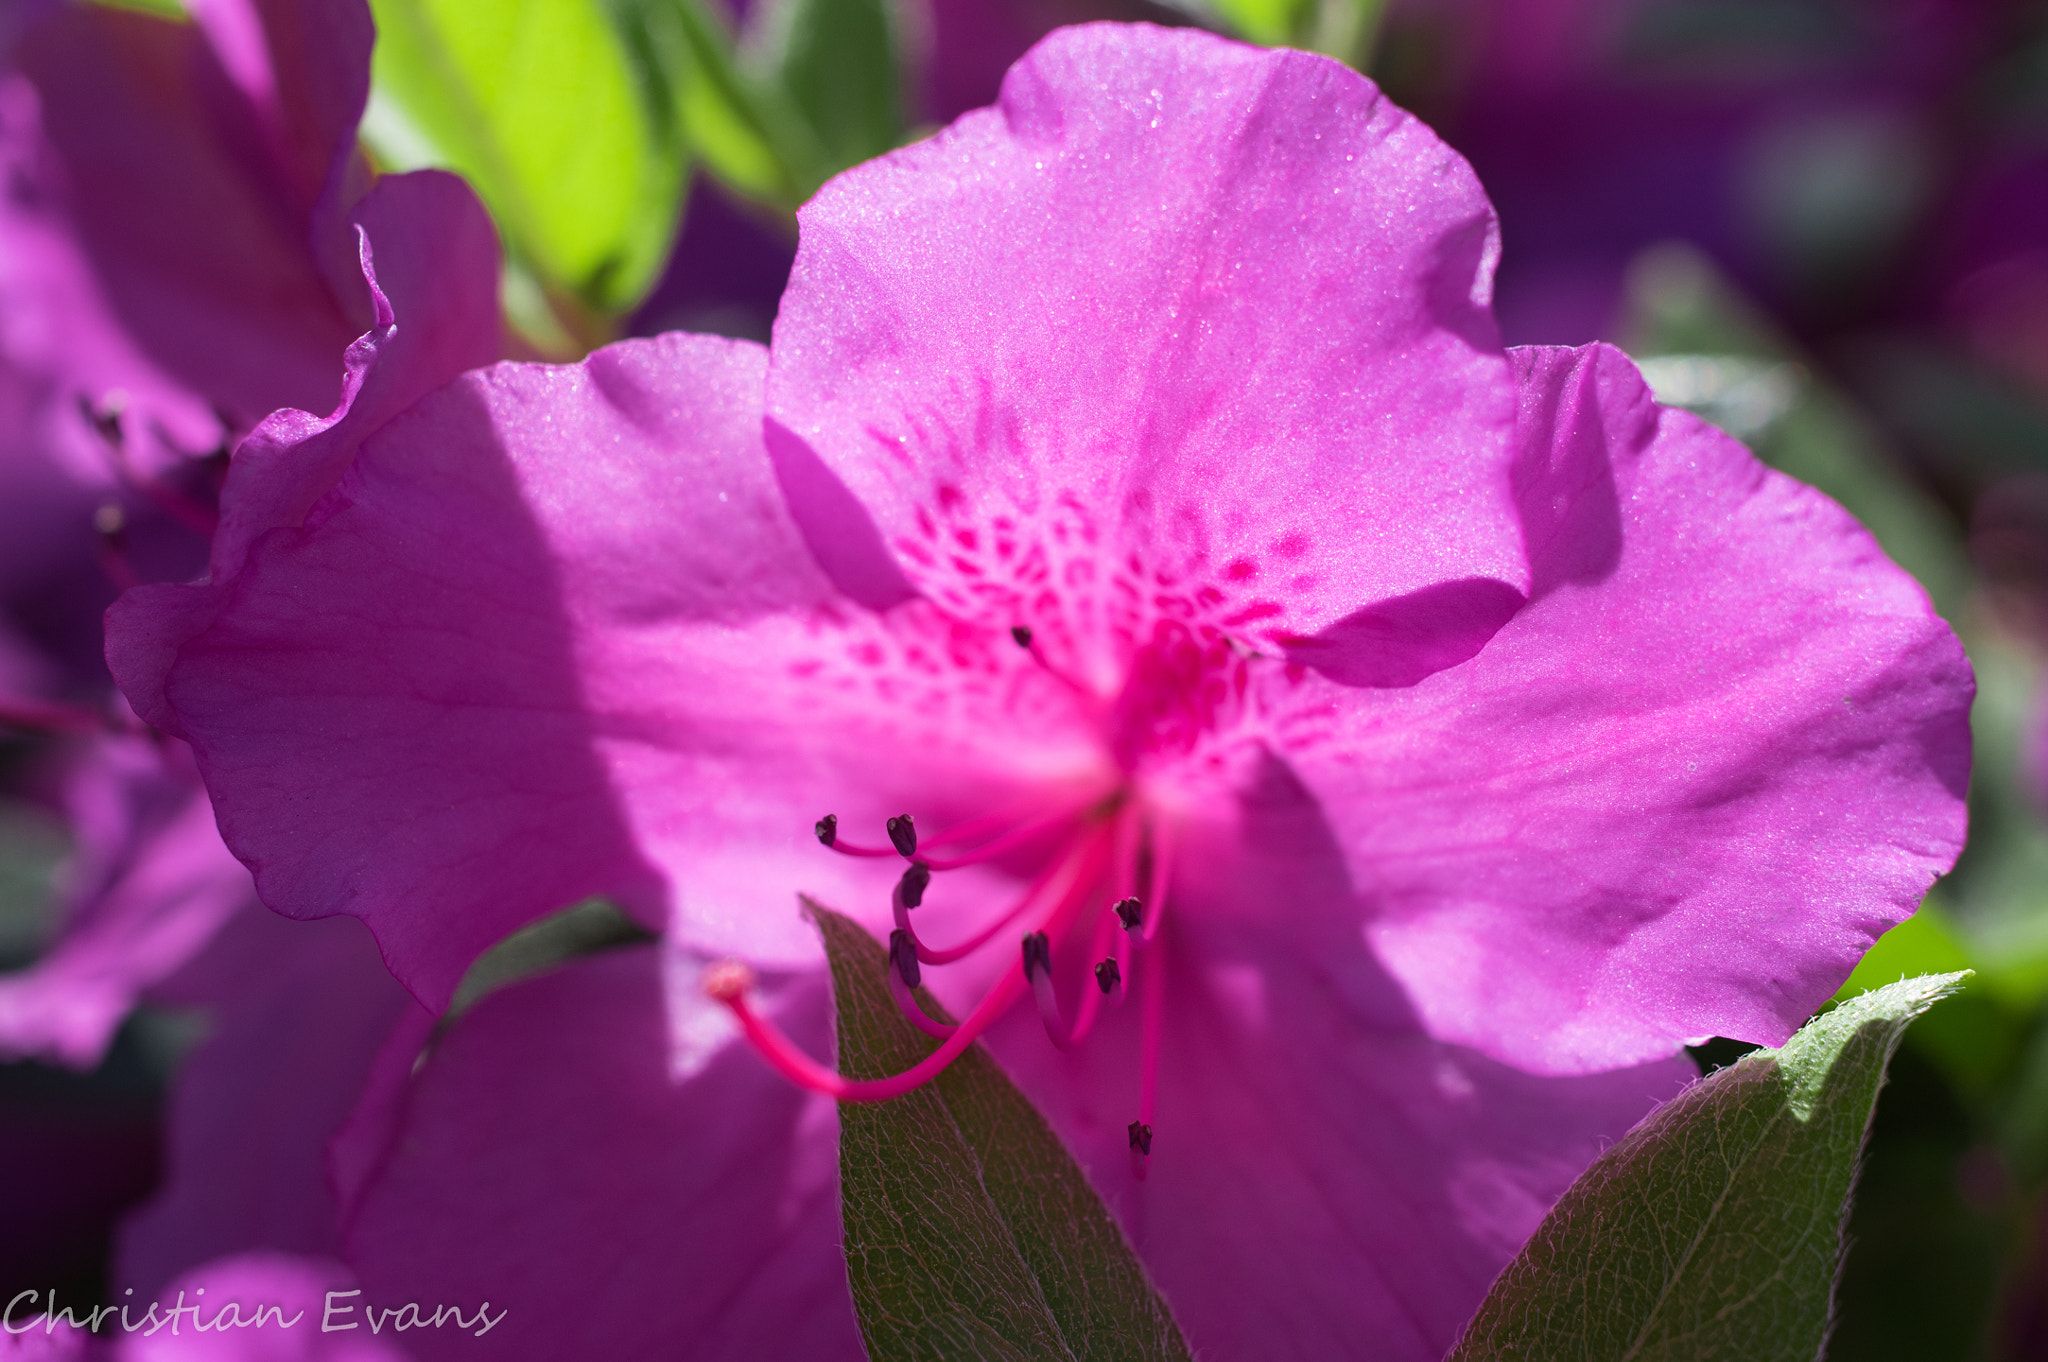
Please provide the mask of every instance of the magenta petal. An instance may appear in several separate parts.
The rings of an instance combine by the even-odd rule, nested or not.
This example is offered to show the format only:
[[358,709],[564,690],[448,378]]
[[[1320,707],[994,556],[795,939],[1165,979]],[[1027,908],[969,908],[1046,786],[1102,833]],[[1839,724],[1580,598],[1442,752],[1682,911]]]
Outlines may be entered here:
[[1522,454],[1515,479],[1528,524],[1536,597],[1473,659],[1407,691],[1336,694],[1312,678],[1282,701],[1287,756],[1327,810],[1370,911],[1370,937],[1434,1034],[1539,1072],[1583,1072],[1668,1054],[1685,1041],[1713,1034],[1778,1044],[1830,994],[1876,936],[1910,913],[1963,841],[1971,674],[1957,642],[1918,588],[1844,511],[1819,493],[1763,468],[1738,443],[1686,413],[1656,408],[1631,364],[1612,349],[1514,351],[1523,386]]
[[[600,891],[646,902],[660,879],[635,847],[596,749],[599,725],[578,676],[582,624],[616,620],[624,635],[676,611],[747,615],[747,593],[778,600],[777,576],[817,583],[787,529],[744,552],[745,529],[757,515],[776,526],[758,434],[759,348],[695,337],[617,346],[574,370],[505,365],[444,389],[372,438],[309,532],[266,539],[208,631],[185,642],[167,691],[177,720],[199,738],[226,839],[253,865],[264,902],[296,917],[348,911],[369,921],[398,977],[437,1007],[480,951],[533,918]],[[706,573],[671,586],[650,564],[681,568],[669,549],[697,553]],[[653,711],[670,676],[633,678],[626,697]],[[629,742],[649,720],[626,711],[613,719]],[[716,533],[723,485],[735,489],[723,539]],[[698,527],[669,512],[676,505],[698,505]],[[140,595],[133,592],[112,615],[115,627]],[[295,460],[303,451],[280,444],[275,457]],[[725,469],[751,451],[753,470]]]
[[222,500],[222,521],[213,541],[210,580],[197,586],[157,585],[131,590],[107,614],[108,664],[139,715],[167,732],[184,733],[162,695],[163,677],[183,644],[207,628],[258,535],[298,525],[345,471],[365,438],[419,396],[496,357],[500,346],[497,293],[499,258],[494,229],[470,190],[454,176],[429,171],[383,178],[358,208],[364,270],[376,309],[376,328],[347,348],[342,404],[326,419],[298,410],[277,411],[237,447]]
[[[305,532],[265,539],[214,619],[183,643],[167,688],[172,718],[198,741],[227,842],[254,867],[264,902],[296,917],[348,911],[370,922],[395,972],[427,1002],[442,1003],[475,955],[527,921],[595,893],[616,895],[698,946],[764,960],[815,959],[817,941],[795,911],[800,890],[886,913],[892,869],[827,853],[810,834],[814,818],[835,811],[872,841],[890,813],[987,813],[1026,778],[1093,761],[1062,726],[1064,697],[1003,634],[982,635],[911,608],[879,621],[839,600],[811,562],[779,501],[760,435],[761,349],[711,338],[674,335],[607,348],[576,368],[500,365],[433,394],[373,436]],[[134,592],[114,613],[117,665]]]
[[1361,909],[1333,834],[1308,793],[1276,759],[1267,761],[1230,819],[1190,826],[1161,941],[1134,960],[1133,983],[1163,964],[1167,991],[1150,1171],[1142,1184],[1131,1177],[1126,1126],[1138,1113],[1137,1003],[1126,1003],[1076,1052],[1054,1052],[1029,1010],[1006,1019],[991,1040],[1000,1059],[1059,1130],[1121,1219],[1198,1356],[1308,1362],[1364,1355],[1381,1362],[1435,1362],[1553,1202],[1595,1155],[1697,1073],[1684,1058],[1589,1077],[1545,1078],[1520,1072],[1426,1034],[1358,931]]
[[[830,1102],[797,1092],[740,1043],[673,1053],[669,1038],[721,1023],[724,1013],[690,989],[677,989],[674,1017],[665,1017],[657,950],[636,946],[585,959],[486,998],[442,1037],[414,1079],[390,1154],[353,1215],[348,1252],[372,1298],[458,1301],[511,1311],[504,1327],[479,1340],[429,1331],[405,1336],[422,1358],[555,1359],[859,1359],[862,1355],[839,1249],[835,1118]],[[803,1044],[822,1049],[829,1026],[826,993],[814,975],[780,995],[777,1020]]]
[[182,1062],[169,1100],[165,1181],[154,1197],[125,1220],[120,1233],[119,1276],[122,1284],[146,1292],[209,1257],[259,1248],[332,1256],[341,1250],[339,1223],[326,1172],[326,1147],[355,1106],[388,1034],[421,1011],[387,971],[366,931],[355,921],[294,923],[251,903],[184,972],[151,994],[159,1004],[202,1010],[207,1035]]
[[382,179],[354,212],[360,231],[362,272],[372,294],[375,328],[348,348],[342,403],[325,421],[301,411],[279,411],[267,419],[238,447],[223,496],[221,528],[215,539],[212,560],[214,581],[236,572],[255,537],[269,530],[297,525],[343,473],[364,439],[425,393],[499,357],[501,343],[498,301],[499,251],[495,231],[481,205],[461,179],[441,172],[425,171]]
[[270,149],[299,207],[312,210],[345,172],[356,154],[356,133],[369,95],[371,50],[375,35],[369,7],[363,0],[189,0],[188,7],[225,71],[259,118]]
[[236,909],[254,902],[248,872],[223,846],[187,749],[138,737],[108,737],[92,744],[66,782],[66,807],[78,844],[70,865],[59,939],[32,968],[0,979],[0,1057],[44,1056],[82,1069],[98,1063],[121,1022],[146,989],[170,976],[201,950]]
[[[0,278],[0,391],[0,464],[9,483],[0,504],[12,510],[23,504],[18,479],[57,472],[79,487],[79,501],[114,487],[117,469],[105,443],[78,413],[77,395],[98,403],[117,391],[141,419],[127,422],[133,459],[151,472],[178,453],[211,451],[223,438],[220,423],[201,395],[190,392],[128,333],[64,207],[66,170],[44,137],[41,101],[32,83],[10,72],[0,76]],[[44,564],[39,545],[65,542],[76,530],[45,510],[41,517],[9,517],[0,570],[11,576],[17,564]]]
[[1000,105],[831,181],[801,213],[802,243],[776,327],[768,410],[785,443],[772,449],[814,553],[851,597],[882,605],[901,579],[967,619],[1069,630],[1084,653],[1111,650],[1130,613],[1200,614],[1227,629],[1279,638],[1310,635],[1365,607],[1451,581],[1485,578],[1519,591],[1527,580],[1514,508],[1505,491],[1514,394],[1487,306],[1497,244],[1491,211],[1465,163],[1361,77],[1324,57],[1243,47],[1199,32],[1099,25],[1054,33],[1009,72]]

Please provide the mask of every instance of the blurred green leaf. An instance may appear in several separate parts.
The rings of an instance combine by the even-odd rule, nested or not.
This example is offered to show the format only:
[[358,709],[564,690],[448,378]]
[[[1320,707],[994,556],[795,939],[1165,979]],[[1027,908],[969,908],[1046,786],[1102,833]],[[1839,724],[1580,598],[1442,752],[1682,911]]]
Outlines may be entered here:
[[[653,282],[677,225],[687,159],[671,110],[650,104],[650,82],[636,71],[600,0],[372,0],[379,35],[373,62],[373,95],[362,133],[381,162],[397,170],[439,165],[465,175],[488,206],[513,258],[553,294],[563,291],[599,312],[620,313],[634,305]],[[573,330],[581,330],[573,308],[558,307]]]
[[51,908],[58,889],[62,864],[70,848],[65,827],[50,812],[33,805],[9,800],[0,802],[0,970],[27,966],[43,946],[53,926]]
[[1245,40],[1267,46],[1294,46],[1330,55],[1363,71],[1369,64],[1379,23],[1386,7],[1385,0],[1206,0],[1220,18]]
[[1571,1187],[1496,1283],[1452,1355],[1452,1362],[1489,1362],[1493,1359],[1660,1362],[1727,1357],[1753,1362],[1812,1362],[1825,1338],[1841,1248],[1841,1227],[1859,1156],[1886,1065],[1909,1022],[1959,984],[1962,975],[1944,974],[1903,981],[1851,1000],[1811,1021],[1780,1050],[1760,1050],[1704,1078],[1640,1123]]
[[1896,562],[1919,580],[1940,613],[1954,625],[1961,620],[1972,579],[1959,528],[1885,449],[1874,427],[1837,393],[1818,382],[1768,320],[1736,292],[1704,255],[1688,246],[1670,245],[1647,250],[1631,269],[1623,335],[1660,401],[1690,408],[1751,445],[1761,460],[1825,492],[1857,517]]
[[1915,1022],[1888,1072],[1856,1183],[1826,1362],[1990,1362],[1999,1323],[2000,1278],[2026,1214],[2004,1186],[1997,1154],[1985,1145],[1978,1120],[1918,1045],[1922,1033],[1968,1001],[1969,993],[1945,1002]]
[[889,0],[766,0],[762,65],[805,117],[836,171],[884,153],[899,144],[905,136],[899,37]]
[[1836,1001],[1845,1001],[1898,980],[1924,974],[1956,972],[1971,969],[1972,962],[1965,947],[1937,905],[1930,901],[1910,918],[1884,934],[1866,954],[1836,995]]
[[1239,36],[1251,42],[1269,46],[1285,45],[1293,35],[1298,13],[1306,7],[1306,0],[1213,0],[1214,7]]
[[181,0],[95,0],[95,2],[111,8],[135,11],[177,21],[185,21],[190,17]]
[[1914,916],[1890,930],[1875,943],[1835,996],[1838,1003],[1904,978],[1933,973],[1972,972],[1968,982],[1950,1002],[1913,1028],[1907,1042],[1940,1069],[1957,1093],[1983,1108],[2007,1081],[2024,1045],[2026,1011],[2033,999],[2016,995],[2016,986],[1998,965],[1987,959],[1954,922],[1936,895],[1931,895]]
[[806,200],[833,170],[829,156],[806,121],[774,79],[746,67],[739,60],[734,39],[716,5],[707,0],[605,0],[651,98],[663,99],[686,139],[716,177],[743,196],[787,210]]
[[519,981],[547,972],[569,961],[617,947],[652,942],[657,938],[609,900],[594,897],[529,923],[505,937],[475,960],[461,978],[441,1021],[442,1030],[491,993]]
[[[886,1102],[841,1104],[841,1189],[848,1270],[864,1340],[874,1359],[1186,1359],[1188,1349],[1115,1222],[1041,1116],[976,1044],[930,1084]],[[830,959],[837,1016],[839,1067],[849,1077],[875,1078],[910,1067],[936,1048],[902,1017],[886,985],[887,956],[862,928],[841,916],[809,903]],[[919,993],[927,1014],[944,1017],[936,1002]]]

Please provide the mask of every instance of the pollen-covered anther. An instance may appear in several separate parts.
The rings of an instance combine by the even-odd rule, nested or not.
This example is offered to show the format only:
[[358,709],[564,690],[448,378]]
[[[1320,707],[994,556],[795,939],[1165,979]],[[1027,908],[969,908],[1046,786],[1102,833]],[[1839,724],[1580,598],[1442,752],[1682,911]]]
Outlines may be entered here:
[[834,814],[827,814],[815,822],[814,830],[818,840],[824,846],[831,849],[837,841],[838,827],[838,817]]
[[1143,905],[1137,897],[1126,897],[1114,905],[1114,910],[1120,922],[1126,931],[1136,931],[1143,921]]
[[915,854],[917,846],[917,836],[911,815],[905,814],[889,818],[885,826],[890,842],[901,856],[908,858]]
[[1141,1120],[1135,1120],[1128,1126],[1130,1167],[1135,1180],[1144,1181],[1148,1175],[1152,1138],[1152,1127]]
[[1051,966],[1048,937],[1042,932],[1032,932],[1022,939],[1022,967],[1027,981],[1034,979],[1039,971],[1050,973]]
[[124,438],[122,419],[128,405],[128,394],[122,389],[112,389],[95,402],[80,394],[77,400],[81,415],[108,444],[118,449]]
[[891,966],[906,985],[913,988],[919,986],[921,974],[915,941],[908,931],[899,929],[891,932],[889,943],[889,957]]
[[707,967],[702,976],[701,987],[706,996],[716,1001],[729,1004],[740,1001],[752,988],[756,979],[753,970],[743,962],[726,958]]
[[1121,987],[1121,971],[1115,959],[1111,957],[1103,960],[1094,967],[1094,974],[1101,993],[1107,996]]
[[921,862],[913,862],[904,872],[897,886],[897,895],[905,908],[919,908],[924,893],[929,884],[932,872],[929,866]]
[[1033,640],[1033,631],[1027,626],[1018,625],[1011,628],[1010,633],[1014,641],[1020,648],[1029,649]]

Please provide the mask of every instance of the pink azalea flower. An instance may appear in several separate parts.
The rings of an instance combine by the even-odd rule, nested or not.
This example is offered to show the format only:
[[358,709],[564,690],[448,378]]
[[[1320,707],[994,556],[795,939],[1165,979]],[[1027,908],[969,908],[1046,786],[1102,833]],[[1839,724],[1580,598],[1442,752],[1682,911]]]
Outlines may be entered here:
[[[820,1192],[833,1136],[828,1096],[879,1097],[928,1072],[857,1089],[826,1069],[817,947],[795,894],[861,914],[966,1017],[942,1054],[980,1034],[1056,1124],[1121,1216],[1197,1347],[1216,1357],[1439,1356],[1493,1276],[1587,1159],[1681,1081],[1688,1038],[1783,1039],[1952,860],[1962,838],[1969,670],[1920,592],[1841,510],[1686,414],[1660,410],[1616,351],[1501,350],[1487,306],[1497,237],[1478,183],[1428,132],[1334,62],[1183,33],[1101,26],[1056,34],[1010,72],[1000,106],[832,182],[811,205],[772,347],[681,334],[612,346],[569,368],[503,364],[434,388],[399,327],[365,340],[334,419],[278,414],[238,453],[207,582],[132,590],[110,616],[110,658],[139,712],[194,742],[227,839],[279,911],[365,919],[396,974],[434,1009],[485,947],[552,908],[604,892],[666,931],[665,947],[597,957],[485,1000],[427,1055],[396,1045],[335,1152],[349,1260],[369,1288],[468,1298],[514,1281],[522,1320],[496,1355],[550,1357],[603,1337],[609,1356],[849,1355],[857,1347]],[[784,1084],[698,987],[707,976]]]

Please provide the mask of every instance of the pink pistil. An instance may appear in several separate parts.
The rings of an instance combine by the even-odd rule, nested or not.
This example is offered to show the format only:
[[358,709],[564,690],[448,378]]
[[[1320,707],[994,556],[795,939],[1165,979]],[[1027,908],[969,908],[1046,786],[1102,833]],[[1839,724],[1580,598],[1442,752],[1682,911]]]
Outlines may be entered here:
[[748,1039],[771,1065],[788,1080],[808,1090],[842,1101],[881,1101],[909,1092],[936,1077],[1014,1002],[1025,986],[1020,967],[1007,970],[971,1013],[930,1056],[900,1073],[873,1080],[850,1080],[810,1058],[770,1022],[755,1012],[748,996],[753,973],[738,961],[725,961],[707,971],[702,985],[706,994],[730,1008]]

